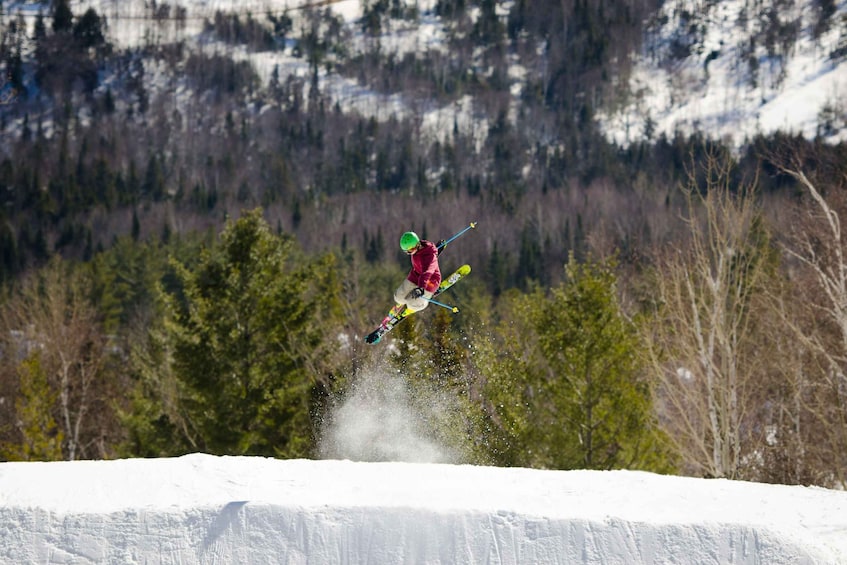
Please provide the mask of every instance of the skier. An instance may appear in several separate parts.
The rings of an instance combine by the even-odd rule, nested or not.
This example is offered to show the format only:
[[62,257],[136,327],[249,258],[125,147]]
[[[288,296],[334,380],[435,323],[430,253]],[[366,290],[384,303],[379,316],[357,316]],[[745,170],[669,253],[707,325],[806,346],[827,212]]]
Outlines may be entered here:
[[392,315],[397,316],[407,308],[413,312],[417,312],[427,307],[431,298],[438,288],[442,278],[438,261],[438,256],[445,246],[440,247],[429,241],[423,240],[414,232],[409,231],[402,234],[400,241],[400,246],[403,251],[410,256],[412,267],[407,277],[394,292],[394,300],[397,305],[392,311]]
[[430,301],[438,305],[449,309],[455,314],[459,309],[433,300],[433,296],[439,295],[471,272],[471,266],[464,264],[446,278],[443,283],[438,260],[439,255],[446,245],[476,226],[474,222],[447,240],[441,240],[437,245],[422,239],[412,231],[403,233],[400,239],[400,248],[411,257],[412,268],[407,277],[395,291],[394,296],[396,305],[390,309],[389,313],[375,330],[366,336],[364,342],[371,344],[379,343],[382,337],[406,317],[427,307]]

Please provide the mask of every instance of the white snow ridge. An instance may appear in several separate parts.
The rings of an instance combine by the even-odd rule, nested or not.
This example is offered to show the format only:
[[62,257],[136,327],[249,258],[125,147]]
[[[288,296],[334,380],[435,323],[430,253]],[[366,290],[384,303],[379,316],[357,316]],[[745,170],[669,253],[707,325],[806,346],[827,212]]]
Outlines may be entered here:
[[553,471],[440,464],[288,460],[194,454],[179,458],[0,464],[0,560],[4,563],[123,564],[418,563],[519,564],[559,563],[834,564],[847,562],[847,493],[822,489],[664,476],[632,471]]

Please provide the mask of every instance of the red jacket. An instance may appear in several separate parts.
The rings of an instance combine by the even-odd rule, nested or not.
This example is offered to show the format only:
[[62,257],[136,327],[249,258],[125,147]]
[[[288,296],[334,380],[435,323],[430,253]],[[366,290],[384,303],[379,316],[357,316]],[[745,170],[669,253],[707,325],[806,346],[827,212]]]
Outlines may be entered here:
[[439,286],[442,278],[438,262],[438,251],[435,244],[426,240],[421,240],[421,246],[411,257],[412,268],[407,277],[408,280],[428,292],[435,292]]

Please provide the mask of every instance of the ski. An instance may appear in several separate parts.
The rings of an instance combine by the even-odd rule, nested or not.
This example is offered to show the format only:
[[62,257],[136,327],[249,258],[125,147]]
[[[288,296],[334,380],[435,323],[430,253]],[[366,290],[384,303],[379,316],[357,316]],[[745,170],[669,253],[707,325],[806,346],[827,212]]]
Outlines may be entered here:
[[[371,344],[378,343],[385,334],[414,312],[405,307],[402,311],[398,311],[396,306],[389,311],[389,314],[380,326],[365,337],[365,342]],[[467,264],[461,266],[448,277],[442,281],[438,289],[433,295],[433,297],[437,296],[451,287],[462,278],[468,275],[472,268]]]

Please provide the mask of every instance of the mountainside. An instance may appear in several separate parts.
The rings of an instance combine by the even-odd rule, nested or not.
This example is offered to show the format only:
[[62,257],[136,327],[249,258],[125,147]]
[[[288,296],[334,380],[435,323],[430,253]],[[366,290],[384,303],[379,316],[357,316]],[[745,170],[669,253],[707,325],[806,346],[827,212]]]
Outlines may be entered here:
[[[214,229],[243,209],[260,206],[280,229],[293,233],[308,251],[353,246],[375,262],[387,259],[382,237],[406,229],[443,234],[471,219],[503,227],[498,237],[480,240],[463,260],[479,264],[506,261],[507,285],[557,279],[569,252],[624,250],[627,257],[676,237],[678,186],[709,143],[734,149],[744,175],[752,176],[770,147],[828,142],[817,159],[839,163],[846,115],[841,93],[847,73],[847,3],[828,0],[743,2],[491,0],[345,1],[322,3],[204,0],[153,3],[103,0],[3,3],[0,56],[7,78],[0,107],[0,164],[2,279],[10,278],[54,253],[85,259],[123,235],[147,239]],[[794,181],[762,176],[763,193],[777,192]]]
[[[584,96],[592,96],[603,131],[616,143],[626,144],[679,130],[742,143],[757,134],[769,134],[779,130],[836,141],[845,140],[847,110],[841,96],[847,87],[847,3],[833,0],[735,0],[724,2],[684,0],[661,2],[653,10],[650,3],[604,2],[594,16],[582,16],[578,8],[571,14],[551,13],[547,25],[529,24],[550,7],[544,2],[449,2],[445,0],[425,0],[421,2],[343,0],[317,4],[292,0],[264,0],[241,4],[223,0],[182,0],[155,3],[78,0],[68,3],[76,15],[92,7],[104,20],[106,38],[117,50],[178,43],[241,60],[249,60],[264,84],[291,76],[307,78],[336,105],[387,121],[391,116],[419,120],[425,132],[440,139],[455,125],[479,141],[483,140],[492,116],[478,110],[487,106],[475,92],[446,101],[437,93],[423,93],[407,83],[392,85],[374,70],[349,72],[351,60],[373,55],[375,47],[382,57],[398,65],[394,72],[401,73],[408,57],[424,62],[436,55],[450,67],[455,66],[485,81],[498,80],[512,97],[508,110],[514,120],[533,82],[544,81],[550,65],[552,31],[557,17],[576,34],[588,32],[605,19],[604,8],[624,13],[630,27],[627,36],[613,35],[614,28],[592,48],[611,53],[614,65],[601,71],[614,90],[598,96],[590,80],[576,89]],[[307,57],[297,30],[315,25],[315,15],[325,10],[317,28],[333,27],[334,44],[323,37],[327,65],[316,70]],[[11,2],[5,7],[7,22],[20,15],[31,26],[38,12],[50,14],[50,4]],[[470,36],[483,46],[470,53],[451,52],[451,42]],[[172,69],[160,69],[163,88],[180,81]],[[491,57],[489,45],[508,40],[506,56]],[[148,57],[147,72],[157,76],[155,57]],[[221,33],[220,23],[230,27],[230,33]]]
[[645,27],[645,40],[629,82],[629,90],[620,106],[604,108],[601,119],[607,132],[619,143],[628,143],[660,134],[672,135],[676,129],[688,133],[700,131],[711,137],[741,144],[758,135],[781,131],[836,142],[847,140],[847,105],[844,100],[847,89],[847,3],[830,1],[791,1],[757,2],[733,0],[720,2],[684,1],[667,1]]

